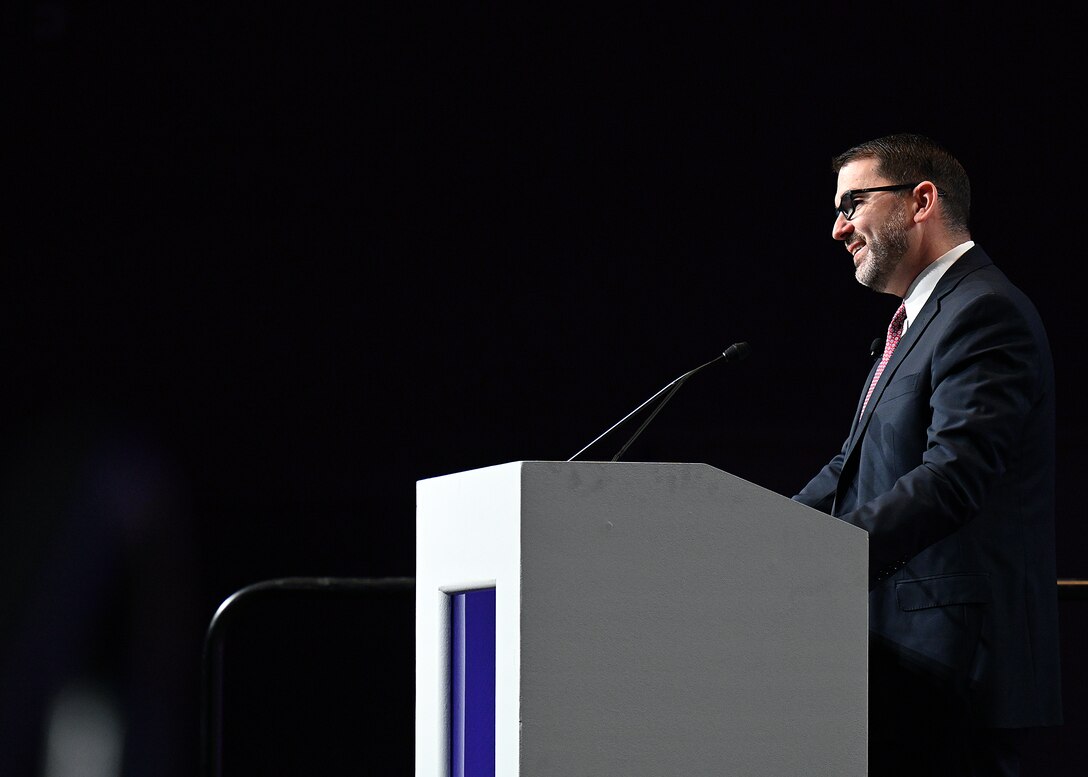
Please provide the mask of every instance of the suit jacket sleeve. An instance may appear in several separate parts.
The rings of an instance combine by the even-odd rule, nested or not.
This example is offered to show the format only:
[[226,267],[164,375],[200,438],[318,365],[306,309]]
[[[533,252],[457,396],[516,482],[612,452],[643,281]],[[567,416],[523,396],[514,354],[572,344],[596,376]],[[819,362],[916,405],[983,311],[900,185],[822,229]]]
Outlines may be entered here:
[[832,509],[845,455],[845,447],[829,462],[820,471],[793,499],[809,506],[825,512],[830,513]]

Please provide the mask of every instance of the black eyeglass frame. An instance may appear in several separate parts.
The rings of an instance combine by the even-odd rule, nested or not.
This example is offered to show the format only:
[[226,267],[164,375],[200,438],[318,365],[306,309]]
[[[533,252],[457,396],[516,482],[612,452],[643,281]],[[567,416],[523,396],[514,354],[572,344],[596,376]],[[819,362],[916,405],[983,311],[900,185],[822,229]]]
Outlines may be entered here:
[[[854,199],[855,195],[866,193],[889,191],[899,191],[912,189],[918,186],[921,181],[915,183],[888,185],[850,190],[845,191],[840,198],[839,207],[834,211],[838,214],[842,214],[845,220],[850,221],[855,214],[856,208],[858,204]],[[938,195],[943,194],[938,189]]]

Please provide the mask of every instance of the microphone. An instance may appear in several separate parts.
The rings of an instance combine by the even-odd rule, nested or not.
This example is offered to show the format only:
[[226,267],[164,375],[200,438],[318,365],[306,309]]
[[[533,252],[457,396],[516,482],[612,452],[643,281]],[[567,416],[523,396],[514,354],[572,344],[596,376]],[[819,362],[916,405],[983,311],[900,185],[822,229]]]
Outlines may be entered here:
[[566,461],[571,462],[590,447],[643,408],[667,390],[671,389],[670,393],[662,400],[631,437],[610,461],[616,462],[664,406],[679,389],[685,381],[701,370],[720,360],[728,362],[742,361],[750,354],[750,345],[746,342],[740,342],[730,346],[715,358],[677,377],[573,455]]
[[871,342],[869,354],[871,358],[875,358],[883,352],[885,341],[885,337],[877,337]]

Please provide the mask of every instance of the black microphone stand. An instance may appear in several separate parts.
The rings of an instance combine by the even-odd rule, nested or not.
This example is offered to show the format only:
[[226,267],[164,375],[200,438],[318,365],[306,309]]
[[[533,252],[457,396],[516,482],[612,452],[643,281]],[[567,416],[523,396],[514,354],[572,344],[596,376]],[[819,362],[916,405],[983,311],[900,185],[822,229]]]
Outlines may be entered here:
[[622,424],[667,390],[672,389],[643,422],[632,436],[613,457],[611,461],[615,463],[679,389],[687,379],[703,369],[720,360],[731,361],[741,360],[749,354],[750,348],[747,342],[743,342],[732,345],[715,358],[681,375],[662,388],[568,459],[568,462],[572,461],[598,441]]

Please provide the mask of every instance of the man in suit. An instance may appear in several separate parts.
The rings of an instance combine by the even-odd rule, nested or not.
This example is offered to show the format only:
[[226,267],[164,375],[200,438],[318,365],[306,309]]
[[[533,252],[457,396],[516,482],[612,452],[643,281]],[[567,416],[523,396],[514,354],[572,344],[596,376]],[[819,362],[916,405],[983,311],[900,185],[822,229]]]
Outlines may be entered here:
[[794,498],[868,531],[870,551],[870,775],[1017,775],[1017,730],[1061,723],[1054,537],[1054,376],[1047,336],[1036,309],[972,240],[968,227],[970,184],[964,169],[950,153],[929,138],[904,133],[863,143],[834,158],[837,210],[832,234],[852,256],[857,280],[873,290],[901,298],[902,306],[888,332],[885,364],[873,364],[843,448]]

